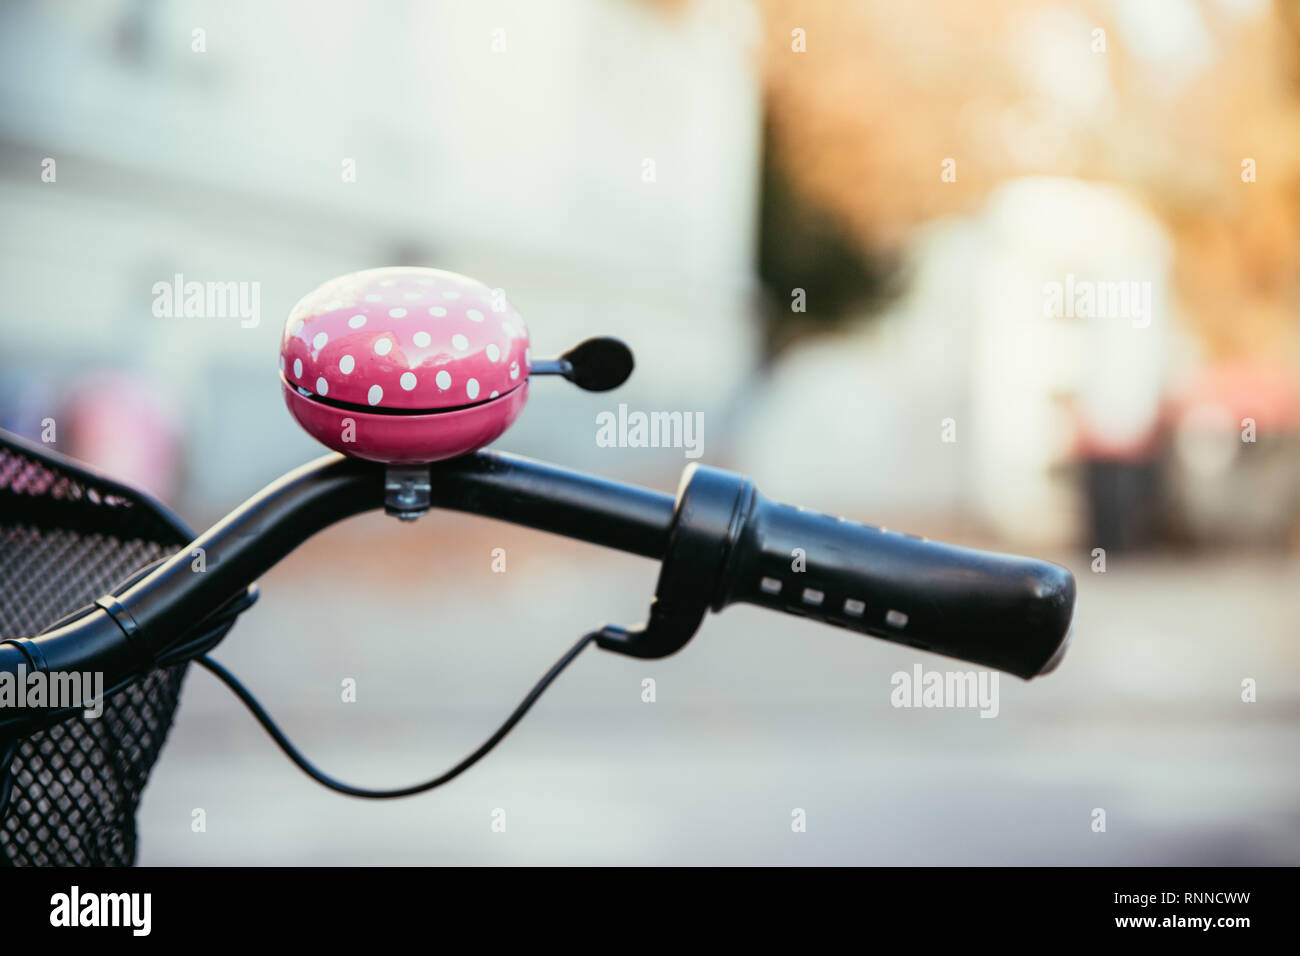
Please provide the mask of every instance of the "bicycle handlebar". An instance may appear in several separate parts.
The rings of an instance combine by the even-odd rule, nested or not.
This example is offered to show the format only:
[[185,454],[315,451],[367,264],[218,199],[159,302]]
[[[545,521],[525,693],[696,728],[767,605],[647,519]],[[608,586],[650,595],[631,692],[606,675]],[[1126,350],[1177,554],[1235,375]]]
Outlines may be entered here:
[[694,464],[685,471],[678,495],[656,595],[647,622],[636,628],[605,627],[597,641],[604,648],[653,659],[675,652],[695,633],[705,613],[741,601],[860,631],[897,642],[997,668],[1027,679],[1049,671],[1059,662],[1069,637],[1075,594],[1073,576],[1063,567],[1035,560],[951,546],[773,502],[762,495],[741,475]]
[[[678,650],[695,632],[706,610],[741,601],[778,609],[1030,677],[1049,671],[1065,650],[1075,587],[1068,570],[1043,562],[964,549],[873,528],[771,502],[741,476],[704,466],[688,466],[676,497],[503,453],[481,451],[427,466],[429,505],[492,517],[664,561],[647,624],[632,629],[608,625],[600,631],[599,646],[635,656],[657,658]],[[385,465],[332,454],[300,467],[254,496],[184,549],[132,584],[42,635],[0,643],[0,670],[99,671],[110,689],[151,669],[308,537],[349,516],[386,506]]]

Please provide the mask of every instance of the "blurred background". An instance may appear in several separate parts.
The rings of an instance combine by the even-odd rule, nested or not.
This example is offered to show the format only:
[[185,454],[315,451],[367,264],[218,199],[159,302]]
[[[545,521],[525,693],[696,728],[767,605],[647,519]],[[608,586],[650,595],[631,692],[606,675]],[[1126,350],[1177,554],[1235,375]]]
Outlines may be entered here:
[[[826,3],[790,0],[567,0],[563,2],[6,2],[0,5],[0,284],[0,425],[153,491],[201,528],[287,469],[323,452],[284,412],[275,371],[280,328],[294,301],[334,275],[384,265],[434,265],[502,286],[530,324],[534,355],[555,354],[590,334],[619,334],[635,348],[638,371],[621,391],[596,396],[547,380],[497,447],[669,490],[687,461],[681,448],[599,448],[595,416],[618,406],[703,414],[703,461],[747,472],[774,498],[979,547],[1032,552],[1068,565],[1080,582],[1077,639],[1059,672],[1028,684],[1005,677],[999,715],[890,707],[892,673],[962,667],[917,651],[743,608],[712,618],[684,653],[657,663],[586,652],[494,755],[450,787],[403,802],[364,804],[326,793],[289,766],[229,693],[195,671],[141,810],[141,863],[964,863],[1298,864],[1300,847],[1300,5],[1282,0],[932,0]],[[469,516],[432,514],[411,527],[371,514],[321,534],[261,581],[262,599],[218,650],[311,757],[351,782],[388,787],[431,776],[477,746],[564,648],[595,623],[640,619],[654,589],[655,564]],[[258,283],[259,319],[156,316],[154,285],[183,281]],[[807,833],[791,832],[792,809],[807,811]]]

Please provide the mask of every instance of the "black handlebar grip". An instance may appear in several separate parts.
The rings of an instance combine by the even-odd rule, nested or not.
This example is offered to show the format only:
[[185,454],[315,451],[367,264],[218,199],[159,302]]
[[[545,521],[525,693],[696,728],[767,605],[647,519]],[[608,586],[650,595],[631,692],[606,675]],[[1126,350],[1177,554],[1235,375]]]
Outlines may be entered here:
[[797,614],[904,644],[1003,670],[1026,679],[1050,672],[1066,652],[1076,597],[1072,573],[1057,565],[1032,559],[954,546],[780,504],[756,493],[736,536],[714,599],[714,611],[738,600]]

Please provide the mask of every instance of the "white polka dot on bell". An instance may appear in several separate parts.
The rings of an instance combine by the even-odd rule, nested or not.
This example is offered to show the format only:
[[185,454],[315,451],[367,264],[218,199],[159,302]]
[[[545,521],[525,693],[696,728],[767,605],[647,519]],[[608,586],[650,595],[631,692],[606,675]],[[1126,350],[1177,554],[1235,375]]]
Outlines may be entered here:
[[466,312],[467,317],[472,321],[477,322],[482,322],[484,317],[482,312],[476,309],[471,309]]
[[455,299],[460,297],[460,293],[456,291],[451,290],[447,290],[442,293],[445,298]]
[[510,366],[509,373],[511,379],[517,379],[519,374],[519,367],[517,362],[512,362]]
[[383,397],[383,391],[380,385],[374,384],[368,389],[367,397],[368,403],[373,406],[380,402]]
[[329,388],[327,380],[323,377],[318,377],[316,384],[317,393],[323,396],[327,395]]
[[413,336],[412,341],[417,347],[424,348],[429,346],[431,342],[431,334],[425,331],[418,331]]
[[487,345],[485,352],[488,359],[492,362],[497,362],[500,357],[500,348],[494,343]]
[[305,320],[299,320],[294,325],[292,329],[292,333],[294,336],[301,334],[305,326]]
[[387,355],[391,351],[393,343],[389,338],[379,338],[374,344],[374,349],[375,353],[381,356]]
[[295,359],[293,366],[295,378],[301,378],[303,369],[303,367],[301,359]]
[[404,318],[407,314],[407,310],[404,308],[398,307],[389,310],[389,316],[395,318]]
[[468,341],[467,337],[461,334],[456,334],[452,336],[452,347],[458,351],[465,351],[468,347]]
[[414,389],[417,383],[417,378],[412,372],[408,371],[400,375],[399,383],[403,390],[410,391]]
[[368,294],[364,297],[366,301],[373,302],[378,302],[382,300],[382,296],[376,293]]
[[472,400],[478,397],[480,386],[476,379],[470,377],[466,384],[466,392],[468,397]]
[[436,317],[442,317],[446,315],[446,308],[439,306],[433,306],[428,309],[429,314]]
[[438,388],[445,390],[451,387],[452,382],[450,374],[444,369],[437,372],[435,379]]
[[354,370],[355,364],[354,356],[349,355],[343,355],[339,362],[339,369],[344,374],[349,374]]
[[494,390],[490,393],[489,398],[497,398],[499,395],[499,391]]
[[354,329],[361,328],[366,322],[366,316],[363,314],[355,314],[348,319],[348,326]]
[[312,343],[314,348],[318,350],[324,347],[324,346],[328,341],[328,335],[324,332],[318,332],[313,338]]
[[285,371],[286,366],[286,362],[285,358],[283,354],[281,354],[279,360],[279,367],[281,372]]

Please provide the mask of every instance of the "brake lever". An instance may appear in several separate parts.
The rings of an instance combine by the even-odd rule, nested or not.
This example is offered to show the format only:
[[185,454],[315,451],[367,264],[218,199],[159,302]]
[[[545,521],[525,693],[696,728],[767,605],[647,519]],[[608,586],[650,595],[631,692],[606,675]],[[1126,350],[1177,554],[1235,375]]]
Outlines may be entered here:
[[666,549],[648,620],[631,628],[608,624],[597,632],[597,644],[600,648],[643,659],[663,658],[680,650],[697,631],[707,610],[720,607],[714,596],[719,582],[725,579],[726,566],[756,493],[754,483],[740,475],[692,462],[682,475],[668,532]]

